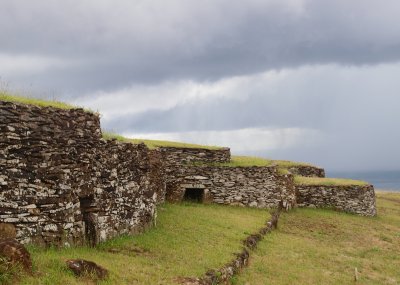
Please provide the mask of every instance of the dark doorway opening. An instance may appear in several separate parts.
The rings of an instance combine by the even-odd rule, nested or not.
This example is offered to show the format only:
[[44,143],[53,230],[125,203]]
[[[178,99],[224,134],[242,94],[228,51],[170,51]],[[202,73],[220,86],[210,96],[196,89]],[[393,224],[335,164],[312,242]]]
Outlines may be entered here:
[[97,243],[97,234],[96,221],[96,217],[95,213],[99,211],[95,203],[93,195],[89,196],[80,198],[80,206],[85,229],[84,230],[86,243],[90,246],[94,247]]
[[203,202],[204,196],[204,189],[198,188],[187,188],[185,191],[183,200],[188,201],[200,203]]

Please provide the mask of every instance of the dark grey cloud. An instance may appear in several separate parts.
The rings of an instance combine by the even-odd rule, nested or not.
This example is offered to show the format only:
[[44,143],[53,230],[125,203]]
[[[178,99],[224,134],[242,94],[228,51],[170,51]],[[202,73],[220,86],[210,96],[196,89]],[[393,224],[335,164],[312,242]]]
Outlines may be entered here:
[[62,69],[31,73],[26,76],[10,76],[6,73],[0,75],[17,83],[28,82],[40,87],[58,89],[59,93],[77,94],[98,89],[110,90],[134,83],[153,84],[163,80],[191,79],[196,80],[216,80],[224,77],[254,73],[267,70],[311,64],[337,63],[344,64],[371,64],[400,60],[400,25],[396,11],[400,10],[400,2],[389,0],[384,3],[371,0],[347,1],[320,1],[316,0],[268,1],[253,0],[239,3],[225,0],[213,1],[187,1],[177,0],[164,3],[157,1],[39,1],[7,0],[2,2],[0,14],[0,38],[4,39],[0,48],[0,52],[11,55],[21,54],[51,56],[78,63]]

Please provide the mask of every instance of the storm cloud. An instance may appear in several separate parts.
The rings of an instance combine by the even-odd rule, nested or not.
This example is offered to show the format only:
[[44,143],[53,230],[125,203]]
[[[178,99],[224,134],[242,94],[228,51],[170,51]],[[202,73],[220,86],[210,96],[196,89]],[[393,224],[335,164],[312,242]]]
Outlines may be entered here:
[[400,169],[400,153],[397,149],[400,139],[398,130],[400,98],[400,21],[398,17],[400,2],[393,0],[379,1],[261,0],[237,1],[217,0],[195,1],[181,0],[159,1],[52,1],[4,0],[0,10],[0,77],[13,90],[25,90],[36,96],[55,98],[91,108],[103,114],[102,121],[105,128],[128,135],[164,139],[182,139],[194,142],[231,145],[237,153],[264,155],[270,157],[310,161],[334,169]]

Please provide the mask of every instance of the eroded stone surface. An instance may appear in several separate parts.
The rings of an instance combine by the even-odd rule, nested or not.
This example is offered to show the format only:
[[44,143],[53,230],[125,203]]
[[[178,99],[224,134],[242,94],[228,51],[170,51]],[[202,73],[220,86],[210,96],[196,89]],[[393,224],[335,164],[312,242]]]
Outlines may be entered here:
[[32,263],[31,258],[29,253],[23,245],[19,243],[14,239],[0,239],[0,256],[4,258],[9,262],[13,264],[20,264],[26,271],[30,273],[32,270]]
[[80,277],[81,276],[85,276],[94,277],[101,280],[107,278],[108,274],[108,270],[103,267],[98,265],[94,262],[82,259],[70,259],[72,260],[67,260],[66,263],[69,269],[74,272],[75,275]]

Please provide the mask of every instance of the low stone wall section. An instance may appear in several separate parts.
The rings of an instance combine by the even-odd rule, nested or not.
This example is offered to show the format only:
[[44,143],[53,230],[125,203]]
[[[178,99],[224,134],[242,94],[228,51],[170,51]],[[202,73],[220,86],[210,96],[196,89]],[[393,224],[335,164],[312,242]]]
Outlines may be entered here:
[[193,148],[167,147],[161,147],[157,149],[161,152],[161,153],[166,166],[171,165],[177,165],[186,164],[191,162],[212,163],[225,163],[230,161],[231,157],[230,148],[213,149]]
[[297,175],[307,177],[321,177],[321,178],[325,177],[325,170],[322,168],[314,166],[308,165],[300,165],[296,166],[293,166],[288,168],[288,169],[293,175]]
[[50,107],[41,107],[0,101],[0,223],[5,223],[14,227],[16,238],[23,243],[30,242],[49,245],[80,244],[86,242],[93,244],[123,233],[133,233],[138,232],[149,226],[155,217],[157,193],[165,182],[155,182],[152,178],[158,175],[155,161],[150,159],[150,152],[144,144],[136,145],[114,141],[102,140],[98,115],[86,112],[81,109],[63,110]]
[[276,166],[260,167],[235,167],[213,166],[180,166],[172,175],[167,177],[167,200],[176,202],[182,200],[186,189],[203,189],[205,201],[221,204],[245,206],[264,208],[271,208],[276,207],[282,200],[286,209],[292,208],[295,204],[296,199],[293,183],[293,176],[289,174],[281,174]]
[[375,194],[374,187],[371,185],[357,186],[359,185],[347,186],[337,186],[315,185],[296,185],[297,207],[304,207],[331,208],[338,210],[365,216],[374,216],[377,214],[376,209]]

